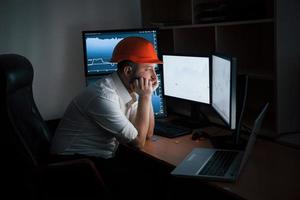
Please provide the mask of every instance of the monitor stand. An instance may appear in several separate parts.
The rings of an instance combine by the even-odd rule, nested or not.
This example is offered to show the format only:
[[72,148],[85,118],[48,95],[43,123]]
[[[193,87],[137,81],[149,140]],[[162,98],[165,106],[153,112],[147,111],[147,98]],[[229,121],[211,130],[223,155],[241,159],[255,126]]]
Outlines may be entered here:
[[239,111],[237,119],[237,125],[236,129],[231,135],[225,136],[215,136],[210,138],[212,143],[215,148],[234,149],[243,150],[246,146],[248,141],[241,137],[242,135],[246,135],[242,129],[243,119],[245,110],[248,91],[248,79],[249,79],[248,75],[239,75],[238,78],[239,87],[238,96],[238,102],[237,106]]
[[194,129],[201,128],[211,125],[209,120],[201,110],[198,103],[191,103],[190,117],[184,116],[179,116],[179,117],[172,120],[171,123],[182,126]]

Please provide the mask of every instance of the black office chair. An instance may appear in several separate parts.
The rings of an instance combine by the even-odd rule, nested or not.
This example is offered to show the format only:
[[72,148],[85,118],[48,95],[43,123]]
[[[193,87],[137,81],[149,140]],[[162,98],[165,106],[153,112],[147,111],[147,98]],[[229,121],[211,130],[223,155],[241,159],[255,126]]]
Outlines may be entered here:
[[109,196],[100,174],[91,160],[87,158],[78,159],[59,162],[52,162],[48,154],[52,135],[40,114],[35,103],[32,92],[33,73],[33,69],[29,60],[22,56],[14,54],[4,54],[0,56],[0,93],[1,129],[0,140],[1,152],[1,172],[2,190],[11,197],[22,197],[22,199],[56,199],[60,197],[66,197],[66,199],[97,199]]

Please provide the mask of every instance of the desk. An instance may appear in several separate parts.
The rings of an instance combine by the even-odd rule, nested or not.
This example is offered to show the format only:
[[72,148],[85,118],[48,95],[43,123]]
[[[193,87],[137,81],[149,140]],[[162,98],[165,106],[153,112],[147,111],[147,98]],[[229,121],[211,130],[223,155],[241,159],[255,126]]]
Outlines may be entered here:
[[[244,168],[236,183],[210,182],[206,183],[219,189],[224,190],[234,195],[242,198],[251,200],[286,199],[290,200],[295,199],[300,200],[300,150],[288,147],[258,138],[247,163]],[[192,149],[196,147],[212,147],[209,140],[195,141],[191,140],[191,135],[187,135],[178,138],[170,139],[158,136],[158,140],[154,141],[148,140],[146,143],[144,148],[141,153],[151,158],[162,162],[173,167],[179,164]]]

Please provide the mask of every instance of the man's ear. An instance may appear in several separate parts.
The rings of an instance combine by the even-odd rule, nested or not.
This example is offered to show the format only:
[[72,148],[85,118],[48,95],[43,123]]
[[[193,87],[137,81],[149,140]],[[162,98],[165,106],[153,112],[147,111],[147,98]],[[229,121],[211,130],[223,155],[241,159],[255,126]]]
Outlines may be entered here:
[[132,66],[128,65],[123,68],[123,69],[125,76],[130,76],[132,74],[133,70]]

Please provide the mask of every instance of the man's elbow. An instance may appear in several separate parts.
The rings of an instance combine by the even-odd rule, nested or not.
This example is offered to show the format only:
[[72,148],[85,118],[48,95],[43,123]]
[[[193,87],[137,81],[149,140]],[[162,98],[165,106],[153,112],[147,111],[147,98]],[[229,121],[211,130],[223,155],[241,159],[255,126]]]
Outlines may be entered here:
[[132,143],[136,148],[140,149],[140,150],[144,148],[145,142],[145,140],[140,139],[142,138],[137,137],[137,139],[136,137]]

